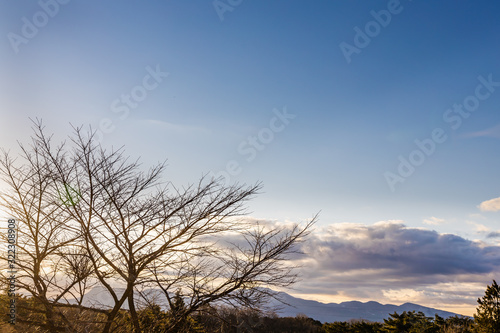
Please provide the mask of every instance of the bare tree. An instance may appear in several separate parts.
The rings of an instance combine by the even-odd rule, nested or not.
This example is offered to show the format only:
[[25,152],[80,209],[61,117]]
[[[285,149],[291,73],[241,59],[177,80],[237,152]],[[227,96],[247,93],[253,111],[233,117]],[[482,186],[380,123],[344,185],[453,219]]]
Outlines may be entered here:
[[[20,146],[22,153],[20,157],[25,163],[17,167],[8,152],[4,151],[0,163],[0,175],[10,190],[0,194],[0,201],[5,211],[15,218],[17,233],[16,283],[18,288],[32,296],[36,304],[41,305],[41,309],[34,306],[27,308],[31,312],[39,312],[26,318],[20,317],[16,320],[29,324],[34,324],[51,332],[63,331],[63,327],[73,329],[72,324],[61,310],[56,309],[60,301],[67,297],[74,297],[77,285],[80,290],[80,294],[86,293],[83,287],[91,273],[89,270],[82,271],[83,266],[79,263],[70,267],[71,253],[78,244],[79,235],[77,225],[68,218],[63,209],[64,204],[60,199],[60,185],[54,179],[52,165],[45,159],[40,147],[35,140],[29,147]],[[53,154],[53,158],[61,164],[65,161],[59,148]],[[6,234],[1,233],[5,241]],[[46,142],[50,146],[50,139]],[[42,321],[38,314],[42,314]]]
[[[172,295],[176,292],[189,299],[183,309],[170,323],[171,330],[184,318],[217,302],[255,308],[267,297],[273,297],[274,293],[268,288],[289,286],[297,277],[285,260],[294,250],[294,245],[307,235],[315,219],[301,227],[297,225],[281,229],[247,225],[239,218],[245,214],[245,203],[261,190],[261,184],[224,186],[220,180],[203,177],[198,183],[179,189],[168,183],[162,183],[160,179],[166,163],[159,164],[145,173],[137,161],[129,161],[123,154],[123,149],[107,151],[95,142],[93,132],[84,133],[81,128],[77,128],[69,146],[64,144],[54,149],[44,131],[42,124],[37,122],[30,152],[23,150],[27,154],[33,154],[44,167],[35,169],[30,163],[27,168],[38,175],[33,186],[45,181],[51,184],[51,191],[37,192],[41,202],[52,203],[54,214],[49,206],[32,208],[51,215],[50,235],[58,236],[57,230],[70,230],[60,239],[48,241],[51,252],[58,260],[48,263],[55,275],[65,272],[68,285],[54,286],[61,294],[51,302],[62,300],[69,291],[80,295],[80,307],[90,277],[107,290],[113,299],[113,306],[105,311],[106,319],[102,326],[102,333],[117,330],[121,308],[127,304],[134,332],[142,332],[138,313],[142,301],[135,296],[146,288],[162,289],[171,309],[173,305]],[[60,194],[61,188],[64,194],[57,204],[50,200],[56,192]],[[40,290],[33,294],[31,280],[24,288],[34,295],[43,294]],[[12,169],[12,161],[7,160],[3,165],[6,170]],[[25,247],[20,249],[27,254],[38,249]],[[116,285],[124,286],[124,293],[117,292]],[[19,196],[23,198],[26,190],[18,188]],[[226,239],[240,239],[239,243],[224,241]],[[9,195],[3,202],[15,202]],[[26,219],[27,226],[34,220]],[[63,262],[67,269],[62,271]],[[147,299],[146,293],[140,293]]]

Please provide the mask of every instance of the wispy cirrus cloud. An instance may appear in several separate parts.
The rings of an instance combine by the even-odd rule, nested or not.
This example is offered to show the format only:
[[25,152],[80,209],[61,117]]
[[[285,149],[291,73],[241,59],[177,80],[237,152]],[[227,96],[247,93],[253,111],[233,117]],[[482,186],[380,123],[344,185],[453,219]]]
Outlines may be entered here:
[[195,133],[202,134],[209,134],[212,132],[205,128],[196,126],[177,124],[160,120],[151,119],[147,119],[143,121],[150,126],[154,126],[167,131],[184,134],[191,134]]
[[463,136],[471,138],[478,137],[485,137],[496,138],[500,138],[500,124],[496,125],[496,126],[479,131],[473,132],[468,133]]

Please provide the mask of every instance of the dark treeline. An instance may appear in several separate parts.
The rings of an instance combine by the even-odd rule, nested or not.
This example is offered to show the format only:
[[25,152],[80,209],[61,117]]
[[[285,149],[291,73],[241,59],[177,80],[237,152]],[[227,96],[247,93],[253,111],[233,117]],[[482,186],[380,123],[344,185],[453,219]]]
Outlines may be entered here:
[[[303,315],[298,315],[294,317],[279,317],[273,313],[265,313],[254,310],[223,307],[212,307],[203,309],[195,314],[183,316],[185,305],[181,297],[176,297],[173,308],[165,312],[157,305],[153,304],[138,312],[140,322],[145,332],[152,333],[172,332],[181,333],[193,332],[198,333],[209,333],[213,332],[228,333],[256,333],[263,332],[287,333],[298,332],[305,333],[309,332],[328,333],[396,332],[400,333],[409,332],[447,333],[470,332],[497,332],[492,330],[485,330],[478,326],[472,318],[456,316],[444,319],[436,315],[434,318],[425,316],[422,312],[407,312],[390,314],[383,323],[353,320],[348,322],[323,323]],[[8,296],[4,293],[0,298],[1,313],[3,321],[2,332],[34,332],[35,327],[22,323],[40,319],[42,305],[32,298],[21,297],[17,300],[18,306],[18,316],[24,320],[13,325],[9,325],[8,306]],[[68,308],[64,310],[68,318],[77,318],[81,322],[89,321],[88,332],[92,332],[95,324],[100,319],[104,320],[105,316],[97,311]],[[120,320],[115,332],[131,332],[133,328],[129,312],[124,310],[119,315]],[[48,332],[37,327],[35,332]],[[170,324],[176,323],[175,328]]]
[[[205,306],[194,312],[187,312],[188,307],[179,291],[172,298],[171,307],[166,311],[153,302],[136,313],[142,332],[153,333],[173,332],[178,333],[216,333],[270,332],[277,333],[309,332],[330,333],[364,333],[377,332],[412,333],[496,333],[500,332],[500,288],[494,279],[492,285],[488,285],[484,296],[478,299],[477,311],[473,319],[469,317],[455,316],[444,319],[437,315],[428,318],[424,313],[414,311],[389,314],[383,323],[362,321],[323,323],[303,315],[292,317],[279,317],[273,312],[268,313],[243,307],[213,306]],[[16,314],[19,320],[15,325],[10,325],[8,289],[0,295],[0,317],[2,321],[0,325],[1,332],[51,332],[50,328],[44,328],[38,323],[46,321],[42,303],[34,297],[18,296],[16,300]],[[95,332],[106,320],[106,310],[61,304],[60,312],[65,314],[54,321],[56,325],[61,320],[72,320],[79,321],[82,332]],[[135,325],[128,310],[119,310],[113,332],[132,332]]]
[[[437,315],[430,317],[421,312],[409,311],[389,314],[383,323],[358,320],[343,322],[322,323],[304,315],[293,317],[279,317],[273,312],[266,312],[243,307],[215,306],[207,306],[190,313],[186,311],[189,307],[179,292],[173,295],[172,306],[167,310],[163,310],[158,304],[152,303],[136,312],[143,333],[164,333],[168,332],[181,333],[261,333],[351,333],[391,332],[398,333],[500,333],[500,288],[494,279],[493,284],[487,287],[484,297],[478,299],[477,311],[473,318],[461,316],[450,317],[445,319]],[[47,333],[52,332],[49,328],[45,328],[39,323],[45,321],[42,303],[35,298],[18,295],[16,302],[16,315],[18,320],[15,325],[10,325],[8,289],[0,294],[0,331],[5,333],[14,332],[34,332]],[[78,321],[82,332],[97,332],[99,328],[106,320],[106,310],[79,306],[73,307],[61,303],[60,311],[65,315],[54,319],[57,326],[62,319]],[[120,310],[116,319],[116,324],[112,331],[119,333],[132,332],[135,327],[129,310]]]
[[[403,312],[402,314],[392,313],[383,323],[353,320],[348,322],[343,322],[323,323],[303,315],[299,315],[295,317],[260,316],[252,313],[236,311],[228,311],[217,321],[212,321],[214,325],[209,327],[206,332],[256,332],[269,333],[273,332],[282,333],[308,332],[313,333],[361,333],[384,332],[399,332],[397,333],[412,332],[418,333],[427,332],[443,333],[460,332],[475,332],[473,319],[466,317],[461,317],[457,316],[444,319],[438,316],[434,318],[427,317],[421,312]],[[200,323],[204,323],[205,318],[202,316],[197,319]],[[228,323],[220,330],[221,324],[225,321]]]

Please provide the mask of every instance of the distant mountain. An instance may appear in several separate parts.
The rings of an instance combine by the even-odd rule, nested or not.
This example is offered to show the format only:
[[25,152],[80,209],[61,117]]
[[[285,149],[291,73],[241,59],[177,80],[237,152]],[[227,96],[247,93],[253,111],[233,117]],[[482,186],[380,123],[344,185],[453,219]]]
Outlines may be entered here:
[[[279,292],[279,298],[289,305],[280,305],[281,309],[276,311],[279,316],[286,317],[293,317],[301,313],[322,322],[347,321],[353,319],[362,319],[381,322],[386,318],[388,318],[390,313],[408,311],[421,311],[427,316],[432,317],[436,314],[444,318],[457,315],[457,314],[411,303],[407,303],[400,305],[382,304],[372,301],[364,303],[356,301],[338,303],[323,303],[294,297],[284,292]],[[273,305],[278,305],[278,302],[273,302]]]
[[[111,294],[107,290],[107,289],[101,286],[98,286],[93,288],[85,294],[83,300],[82,305],[89,307],[104,309],[111,309],[114,303]],[[168,303],[168,302],[163,292],[159,289],[149,289],[143,292],[143,294],[147,295],[148,300],[153,300],[157,304],[162,305],[164,308]],[[134,299],[136,300],[136,304],[146,305],[145,301],[138,292],[134,292]],[[126,288],[117,288],[119,287],[113,289],[119,298],[122,296]],[[126,300],[122,307],[122,309],[128,310],[128,304]],[[74,298],[68,301],[71,304],[76,304],[77,302]]]
[[[432,317],[436,314],[444,318],[457,315],[457,314],[411,303],[407,303],[400,305],[382,304],[372,301],[364,303],[356,301],[338,303],[324,303],[295,297],[283,292],[279,292],[278,297],[287,304],[282,304],[277,301],[273,301],[268,305],[279,308],[276,312],[280,317],[294,317],[298,314],[304,314],[307,316],[323,322],[346,321],[353,319],[362,319],[381,322],[388,317],[390,313],[408,311],[421,311],[427,316]],[[113,303],[112,298],[105,288],[101,287],[95,287],[86,294],[82,305],[101,308],[110,308]],[[167,305],[166,298],[160,290],[152,289],[147,291],[148,297],[153,297],[156,303],[162,305]],[[115,290],[119,297],[125,289],[116,287]],[[135,293],[134,299],[141,300],[140,294]],[[127,301],[122,308],[128,309]],[[76,303],[74,300],[69,302]]]

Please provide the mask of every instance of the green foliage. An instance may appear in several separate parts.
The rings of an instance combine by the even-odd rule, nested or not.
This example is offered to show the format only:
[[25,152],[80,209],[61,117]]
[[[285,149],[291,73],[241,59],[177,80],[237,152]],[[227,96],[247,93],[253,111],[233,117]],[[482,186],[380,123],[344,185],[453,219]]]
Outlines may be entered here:
[[488,285],[484,296],[478,299],[477,301],[479,305],[476,310],[477,312],[474,316],[475,321],[477,325],[477,332],[485,333],[489,333],[500,332],[500,288],[494,279],[492,285]]
[[168,329],[169,323],[168,317],[166,312],[162,311],[159,305],[153,304],[145,309],[138,312],[139,321],[142,327],[146,332],[157,333],[164,332]]
[[148,332],[156,332],[189,333],[200,333],[204,332],[203,328],[187,313],[187,309],[183,298],[179,289],[175,295],[173,301],[172,306],[166,314],[167,319],[169,323],[169,330],[165,331],[151,331],[145,330]]
[[[47,307],[35,298],[18,294],[16,296],[15,310],[16,314],[16,322],[14,326],[9,323],[9,306],[10,298],[6,292],[0,294],[0,332],[32,332],[43,333],[66,332],[66,325],[59,313],[63,313],[66,318],[73,323],[78,321],[84,323],[75,328],[78,330],[72,332],[80,333],[87,332],[99,332],[102,328],[102,322],[106,320],[106,316],[103,313],[87,309],[61,306],[48,308],[52,309],[53,325],[51,328],[48,324],[48,312]],[[126,311],[122,311],[116,320],[117,326],[123,326],[120,320],[128,315]],[[117,333],[131,332],[128,330],[126,331],[117,329]]]
[[[426,317],[424,313],[420,312],[410,311],[405,311],[401,314],[396,313],[390,314],[389,319],[384,319],[383,332],[406,333],[430,333],[439,332],[440,328],[438,324],[429,317]],[[439,322],[440,317],[436,317]]]
[[441,325],[441,333],[470,333],[474,332],[474,321],[471,317],[456,316],[447,318]]
[[339,333],[350,332],[350,328],[351,326],[349,323],[345,322],[340,322],[336,322],[323,324],[322,328],[325,333]]
[[[15,299],[15,308],[16,324],[12,327],[20,330],[27,329],[30,325],[26,324],[30,322],[45,323],[46,321],[46,315],[45,317],[43,306],[33,298],[23,296],[18,294]],[[3,323],[9,324],[10,319],[9,312],[10,308],[9,307],[11,299],[6,292],[0,294],[0,315]],[[40,328],[38,332],[49,332]]]
[[382,324],[376,322],[358,321],[352,322],[341,322],[327,323],[323,324],[322,329],[324,333],[377,333],[382,332]]
[[[155,304],[151,304],[146,308],[138,312],[139,322],[143,331],[149,333],[204,333],[205,331],[197,322],[193,317],[189,316],[186,312],[186,307],[183,299],[179,291],[174,295],[172,307],[167,311],[163,311],[159,305]],[[127,326],[132,330],[132,324],[130,321]]]

